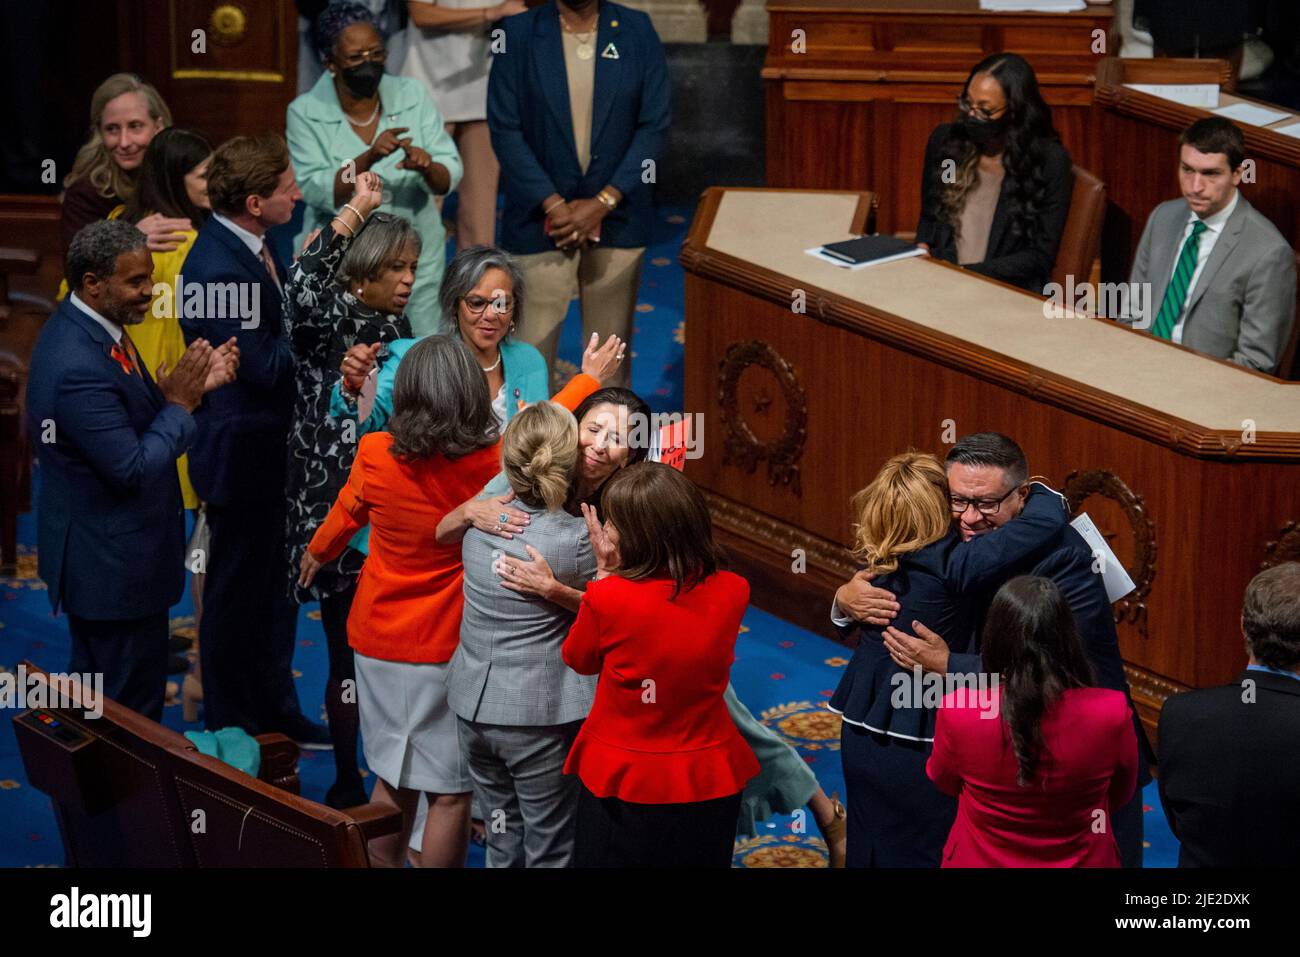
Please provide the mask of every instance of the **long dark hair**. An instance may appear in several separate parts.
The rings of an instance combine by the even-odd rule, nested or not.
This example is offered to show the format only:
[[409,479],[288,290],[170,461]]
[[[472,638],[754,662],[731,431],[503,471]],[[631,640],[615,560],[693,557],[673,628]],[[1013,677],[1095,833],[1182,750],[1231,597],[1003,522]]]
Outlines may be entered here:
[[171,127],[157,133],[147,147],[137,178],[136,190],[123,215],[128,222],[135,223],[155,212],[167,217],[189,219],[195,230],[204,224],[211,213],[195,205],[189,197],[184,181],[186,176],[213,153],[212,147],[204,137],[190,130]]
[[484,375],[468,348],[458,336],[435,335],[422,338],[401,357],[393,388],[393,412],[388,426],[392,436],[391,455],[402,460],[420,460],[438,453],[453,460],[497,443],[499,431]]
[[[1060,140],[1052,122],[1050,107],[1043,100],[1035,74],[1028,62],[1016,54],[998,53],[985,58],[969,72],[962,94],[968,96],[971,83],[977,75],[987,74],[997,80],[1006,98],[1007,109],[1000,119],[1005,123],[1002,137],[1004,174],[1011,180],[1008,209],[1010,233],[1016,239],[1031,243],[1037,239],[1037,218],[1048,197],[1047,182],[1043,174],[1047,144]],[[941,185],[939,218],[956,230],[967,195],[973,187],[980,149],[969,137],[959,115],[941,149],[941,160],[954,160],[957,172],[955,182]],[[926,174],[938,176],[943,166],[942,161],[936,169]]]
[[982,633],[982,657],[985,668],[1000,679],[1002,717],[1010,730],[1012,746],[1019,767],[1018,782],[1023,788],[1031,785],[1039,766],[1044,744],[1041,729],[1042,718],[1066,690],[1094,685],[1093,671],[1082,650],[1069,605],[1057,585],[1048,578],[1021,575],[1004,584],[993,599]]

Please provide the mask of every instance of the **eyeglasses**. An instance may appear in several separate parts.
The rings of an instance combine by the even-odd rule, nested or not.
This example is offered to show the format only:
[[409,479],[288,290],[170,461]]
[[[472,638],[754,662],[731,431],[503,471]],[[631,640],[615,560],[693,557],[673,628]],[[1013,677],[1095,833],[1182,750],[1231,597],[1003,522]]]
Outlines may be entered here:
[[337,57],[344,67],[350,68],[358,66],[365,62],[369,61],[381,64],[385,63],[387,56],[387,52],[384,46],[370,50],[365,50],[343,57]]
[[950,507],[953,514],[958,515],[963,514],[972,504],[979,513],[986,516],[997,514],[1002,503],[1022,486],[1015,486],[998,499],[971,499],[954,496],[950,496]]
[[509,296],[486,298],[475,295],[462,297],[462,301],[470,312],[476,316],[481,316],[491,305],[497,314],[504,315],[513,311],[516,304],[514,298]]
[[974,106],[966,95],[962,94],[957,97],[957,105],[962,112],[985,121],[991,121],[1007,109],[1006,105],[991,111],[985,108]]

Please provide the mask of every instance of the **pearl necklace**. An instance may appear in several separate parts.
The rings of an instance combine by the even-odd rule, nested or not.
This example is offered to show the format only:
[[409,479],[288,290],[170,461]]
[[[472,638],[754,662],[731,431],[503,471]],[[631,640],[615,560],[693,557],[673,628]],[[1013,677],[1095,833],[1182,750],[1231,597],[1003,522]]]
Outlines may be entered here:
[[359,122],[355,121],[345,113],[345,117],[352,126],[362,128],[370,125],[376,118],[379,114],[381,106],[381,102],[377,99],[376,105],[370,116],[365,121]]
[[488,367],[480,367],[484,373],[489,373],[498,368],[501,364],[503,357],[499,350],[498,358],[495,363]]

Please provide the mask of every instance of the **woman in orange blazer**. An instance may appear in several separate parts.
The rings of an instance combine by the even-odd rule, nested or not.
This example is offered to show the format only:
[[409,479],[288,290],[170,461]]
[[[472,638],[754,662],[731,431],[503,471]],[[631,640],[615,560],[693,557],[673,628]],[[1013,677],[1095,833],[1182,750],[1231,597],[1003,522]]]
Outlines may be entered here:
[[984,666],[999,682],[981,694],[959,690],[945,698],[938,712],[933,749],[925,770],[941,791],[958,798],[957,814],[942,855],[942,867],[1120,867],[1120,858],[1112,827],[1115,812],[1130,800],[1137,782],[1138,746],[1125,693],[1096,686],[1075,630],[1070,608],[1057,585],[1045,577],[1020,576],[1006,583],[994,597],[984,628],[981,648]]
[[645,462],[627,468],[610,480],[601,499],[606,520],[602,529],[591,506],[582,505],[600,571],[583,596],[577,618],[562,648],[563,659],[579,674],[600,674],[592,709],[573,745],[564,769],[581,780],[575,839],[575,865],[581,867],[730,866],[742,788],[759,770],[757,759],[736,728],[724,699],[741,619],[748,602],[749,584],[737,575],[720,570],[708,509],[697,487],[669,465]]
[[[420,856],[423,866],[464,866],[467,847],[472,783],[459,750],[455,715],[448,708],[444,673],[458,642],[463,601],[463,573],[460,544],[439,545],[434,532],[442,519],[466,508],[465,503],[500,470],[500,439],[484,375],[465,344],[458,337],[429,336],[409,349],[396,376],[389,430],[363,436],[348,480],[304,554],[299,582],[306,588],[323,562],[333,560],[360,528],[370,524],[369,554],[361,573],[348,622],[348,638],[355,655],[360,723],[366,760],[378,779],[371,799],[393,805],[402,811],[404,830],[375,849],[383,862],[400,868],[422,792],[430,805]],[[580,373],[554,399],[571,409],[599,387],[599,380]]]

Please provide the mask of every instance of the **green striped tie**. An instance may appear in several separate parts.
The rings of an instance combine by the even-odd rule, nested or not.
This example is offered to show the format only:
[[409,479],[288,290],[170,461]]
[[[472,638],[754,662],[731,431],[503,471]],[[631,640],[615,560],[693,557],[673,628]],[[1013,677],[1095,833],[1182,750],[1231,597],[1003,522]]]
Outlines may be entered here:
[[1158,338],[1169,339],[1185,303],[1191,279],[1196,269],[1198,257],[1200,236],[1207,228],[1203,220],[1197,219],[1193,225],[1192,232],[1184,243],[1152,329],[1152,334]]

